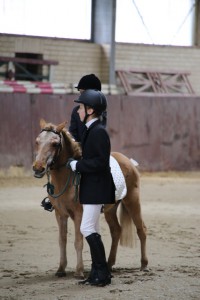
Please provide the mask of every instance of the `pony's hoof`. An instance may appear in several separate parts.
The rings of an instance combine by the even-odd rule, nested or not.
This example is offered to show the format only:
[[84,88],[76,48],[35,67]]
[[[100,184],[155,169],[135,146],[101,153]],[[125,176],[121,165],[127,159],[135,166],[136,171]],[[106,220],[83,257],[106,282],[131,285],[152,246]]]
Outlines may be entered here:
[[66,277],[66,272],[65,271],[61,272],[57,271],[55,274],[55,276],[60,277]]
[[85,280],[85,277],[83,273],[74,273],[74,277],[77,279],[83,280],[84,278]]
[[150,271],[148,267],[146,265],[145,267],[141,267],[140,271],[147,272],[149,272]]

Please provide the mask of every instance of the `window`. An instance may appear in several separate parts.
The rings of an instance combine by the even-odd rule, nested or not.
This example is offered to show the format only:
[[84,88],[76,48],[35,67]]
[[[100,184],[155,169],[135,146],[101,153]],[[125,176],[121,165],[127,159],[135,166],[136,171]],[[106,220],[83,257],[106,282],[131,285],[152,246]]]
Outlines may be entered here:
[[116,23],[116,42],[142,43],[149,44],[178,45],[189,46],[193,44],[193,31],[195,7],[195,0],[117,0]]
[[27,59],[32,59],[32,61],[30,60],[30,62],[24,62],[15,63],[15,80],[28,80],[37,81],[41,80],[42,76],[42,65],[40,64],[34,63],[30,63],[33,62],[37,59],[42,61],[43,57],[41,54],[23,53],[15,53],[15,57],[18,58]]
[[90,39],[91,19],[91,0],[26,0],[0,0],[0,33],[8,33],[26,35],[54,37],[80,39]]

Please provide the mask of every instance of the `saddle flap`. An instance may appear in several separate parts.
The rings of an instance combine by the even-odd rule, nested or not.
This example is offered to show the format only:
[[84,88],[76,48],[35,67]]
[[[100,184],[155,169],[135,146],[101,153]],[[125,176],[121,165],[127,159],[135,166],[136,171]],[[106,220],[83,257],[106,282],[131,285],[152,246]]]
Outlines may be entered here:
[[112,156],[110,156],[110,166],[113,179],[116,188],[115,193],[115,198],[116,200],[120,200],[124,198],[125,197],[127,193],[127,189],[125,179],[121,169],[116,159]]

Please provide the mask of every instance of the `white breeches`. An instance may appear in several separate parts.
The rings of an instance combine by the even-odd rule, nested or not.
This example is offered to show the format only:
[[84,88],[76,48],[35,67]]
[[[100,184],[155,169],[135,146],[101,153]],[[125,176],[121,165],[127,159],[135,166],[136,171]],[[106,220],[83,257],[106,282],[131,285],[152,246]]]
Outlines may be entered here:
[[83,207],[83,214],[81,223],[80,230],[82,234],[85,238],[91,234],[97,232],[98,234],[100,229],[99,222],[100,216],[102,205],[103,204],[84,204]]

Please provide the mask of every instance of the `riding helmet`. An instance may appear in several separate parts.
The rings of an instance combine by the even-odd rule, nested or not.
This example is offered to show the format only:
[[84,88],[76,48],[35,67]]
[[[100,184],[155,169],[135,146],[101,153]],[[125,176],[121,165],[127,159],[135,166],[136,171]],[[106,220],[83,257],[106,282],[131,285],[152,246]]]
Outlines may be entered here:
[[107,106],[107,100],[104,94],[101,91],[89,89],[87,90],[86,90],[81,94],[77,100],[74,100],[74,102],[79,103],[81,103],[92,108],[93,108],[96,113],[100,114],[106,110]]
[[93,74],[88,74],[90,75],[86,75],[81,78],[77,86],[75,87],[79,90],[81,89],[85,90],[90,89],[95,89],[101,91],[101,82],[97,76]]

